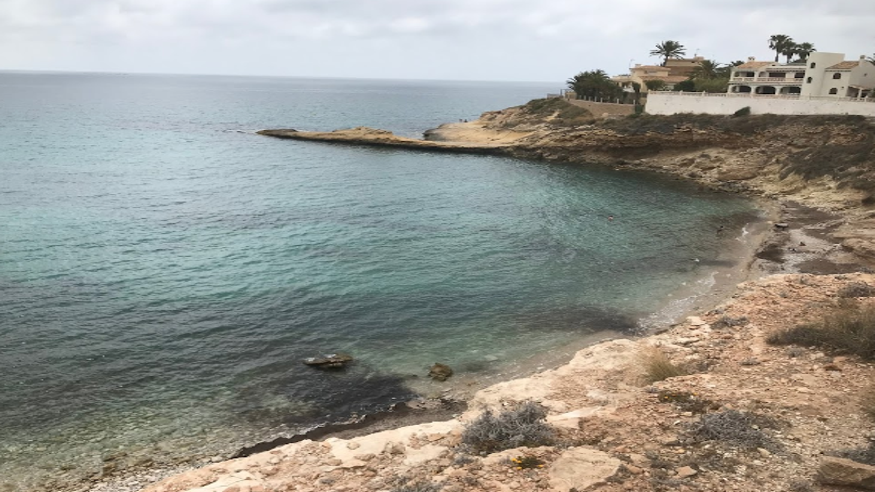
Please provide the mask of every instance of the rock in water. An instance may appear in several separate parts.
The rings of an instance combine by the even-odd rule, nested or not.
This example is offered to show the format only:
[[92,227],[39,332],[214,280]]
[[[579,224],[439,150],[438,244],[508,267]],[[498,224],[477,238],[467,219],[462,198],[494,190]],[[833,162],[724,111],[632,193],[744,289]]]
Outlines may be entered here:
[[342,353],[335,353],[331,354],[328,354],[321,357],[310,357],[303,360],[305,365],[322,369],[336,369],[344,367],[348,363],[353,361],[353,357],[350,355]]
[[453,370],[448,366],[444,364],[439,363],[435,363],[430,369],[429,376],[435,380],[440,381],[445,381],[453,375]]

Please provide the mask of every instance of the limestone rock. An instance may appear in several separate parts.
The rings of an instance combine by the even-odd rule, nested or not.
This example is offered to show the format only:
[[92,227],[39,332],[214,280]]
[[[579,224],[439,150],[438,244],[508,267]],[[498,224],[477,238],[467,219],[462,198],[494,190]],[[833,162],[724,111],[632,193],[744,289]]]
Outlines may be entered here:
[[336,369],[344,367],[348,363],[353,361],[353,357],[347,354],[341,353],[326,354],[322,357],[310,357],[303,360],[303,364],[313,367],[324,369]]
[[436,363],[430,368],[429,375],[432,379],[439,381],[445,381],[453,375],[453,371],[449,366],[440,363]]
[[844,458],[828,457],[824,457],[818,470],[817,479],[822,484],[836,485],[852,487],[867,490],[875,490],[875,467],[855,462]]
[[737,168],[735,169],[727,169],[719,171],[717,175],[718,179],[726,181],[741,181],[753,179],[758,176],[758,169],[753,169]]
[[603,483],[618,471],[621,463],[618,459],[612,457],[606,453],[590,448],[579,447],[567,450],[554,462],[549,471],[550,483],[554,490],[562,492],[568,492],[574,489],[581,491],[586,490],[590,487]]
[[679,479],[683,479],[691,477],[698,473],[694,468],[687,466],[677,468],[676,473],[677,473],[676,477]]

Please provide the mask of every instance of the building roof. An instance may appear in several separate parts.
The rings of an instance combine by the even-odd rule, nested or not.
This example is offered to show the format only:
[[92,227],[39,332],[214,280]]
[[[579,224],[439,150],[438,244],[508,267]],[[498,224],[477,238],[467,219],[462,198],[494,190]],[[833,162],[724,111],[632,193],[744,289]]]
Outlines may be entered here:
[[645,81],[654,80],[661,80],[669,84],[679,83],[690,78],[686,76],[681,76],[675,75],[677,76],[649,76],[641,77],[641,79]]
[[760,68],[767,65],[771,65],[775,62],[765,61],[749,61],[734,68],[741,69],[748,69],[746,68],[755,69]]
[[845,61],[829,67],[825,70],[847,70],[852,69],[860,65],[860,61]]

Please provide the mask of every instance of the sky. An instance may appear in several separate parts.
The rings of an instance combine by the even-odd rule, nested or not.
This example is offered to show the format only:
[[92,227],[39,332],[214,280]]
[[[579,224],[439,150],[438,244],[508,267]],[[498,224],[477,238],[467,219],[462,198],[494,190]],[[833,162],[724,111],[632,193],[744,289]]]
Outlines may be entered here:
[[627,73],[630,65],[660,63],[648,53],[661,40],[681,41],[690,56],[696,54],[718,61],[773,58],[767,43],[771,34],[788,34],[798,42],[812,42],[819,51],[846,53],[848,60],[875,53],[875,0],[628,0],[616,1],[566,0],[245,0],[0,0],[0,69],[241,75],[562,82],[582,70],[603,69],[612,75]]

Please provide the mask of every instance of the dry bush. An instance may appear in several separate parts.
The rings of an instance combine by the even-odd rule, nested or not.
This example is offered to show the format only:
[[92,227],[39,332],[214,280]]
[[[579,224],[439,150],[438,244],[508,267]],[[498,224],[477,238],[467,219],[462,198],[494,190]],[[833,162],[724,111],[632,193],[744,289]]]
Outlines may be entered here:
[[875,465],[875,442],[870,442],[866,447],[850,449],[825,453],[829,455],[849,459],[856,462],[866,464],[871,466]]
[[443,486],[437,483],[425,480],[409,480],[405,478],[398,479],[399,485],[390,490],[393,492],[440,492]]
[[842,287],[837,293],[838,297],[843,298],[875,297],[875,288],[864,282],[854,282]]
[[641,355],[640,362],[643,367],[644,373],[644,379],[646,383],[650,384],[674,377],[689,375],[689,371],[682,366],[673,363],[663,351],[657,348],[654,348],[645,352]]
[[821,320],[772,333],[767,339],[768,343],[778,345],[797,345],[809,347],[814,346],[831,352],[851,354],[870,360],[875,359],[875,306],[871,305],[862,306],[852,302],[841,302],[838,307],[825,315]]
[[685,429],[687,438],[694,443],[714,441],[726,444],[732,447],[747,450],[754,450],[758,448],[763,448],[773,452],[780,450],[780,445],[761,429],[768,428],[775,428],[778,424],[772,419],[749,412],[743,412],[735,410],[727,410],[722,412],[703,415],[698,421],[688,424]]
[[515,405],[495,415],[491,410],[487,410],[473,421],[466,425],[461,437],[461,443],[474,453],[485,454],[524,446],[533,447],[551,445],[555,440],[555,430],[546,423],[547,409],[534,401],[526,401]]

